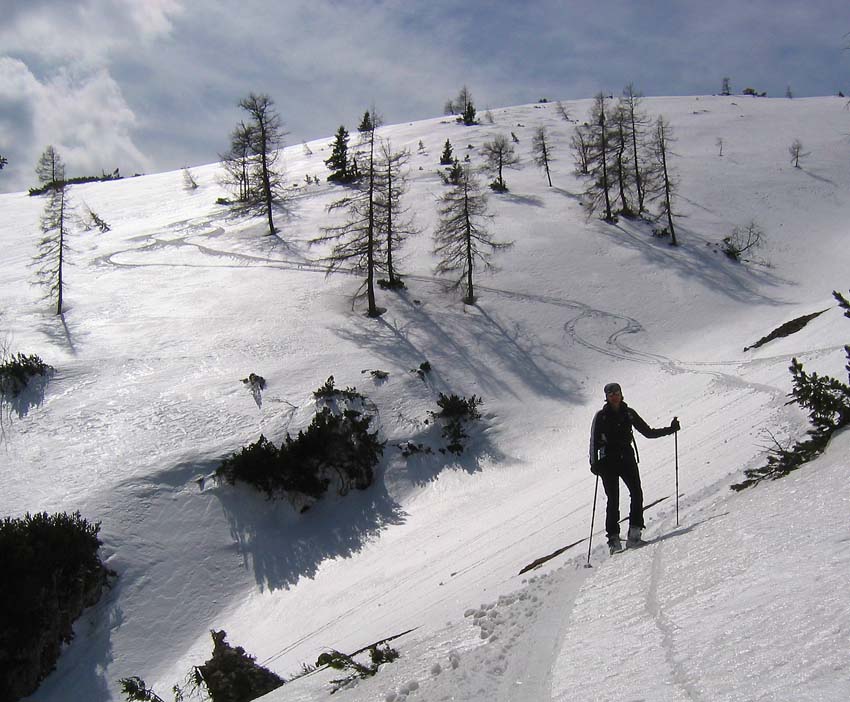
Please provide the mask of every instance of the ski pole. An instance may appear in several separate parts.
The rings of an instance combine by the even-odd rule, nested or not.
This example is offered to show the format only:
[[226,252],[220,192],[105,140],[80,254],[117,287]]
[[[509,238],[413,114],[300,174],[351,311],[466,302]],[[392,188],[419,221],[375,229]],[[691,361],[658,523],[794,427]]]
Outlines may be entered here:
[[597,473],[594,493],[592,517],[591,521],[590,534],[588,541],[589,544],[588,549],[587,562],[584,567],[587,568],[592,568],[590,561],[592,545],[592,538],[594,525],[596,505],[598,490],[599,476]]
[[[678,459],[678,431],[674,431],[675,471],[675,479],[676,501],[676,508],[677,528],[679,525],[679,482]],[[674,421],[676,421],[677,417],[674,417]]]

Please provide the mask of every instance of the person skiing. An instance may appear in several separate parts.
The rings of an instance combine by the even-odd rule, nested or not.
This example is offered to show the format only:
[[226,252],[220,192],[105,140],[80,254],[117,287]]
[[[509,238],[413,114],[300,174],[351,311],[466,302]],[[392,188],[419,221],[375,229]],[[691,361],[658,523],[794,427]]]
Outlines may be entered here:
[[621,386],[617,383],[609,383],[604,386],[605,404],[595,415],[592,424],[590,442],[590,457],[591,471],[602,479],[607,502],[606,513],[606,532],[609,549],[612,554],[623,550],[619,526],[619,479],[623,480],[630,493],[629,527],[626,545],[631,548],[642,544],[641,533],[645,526],[643,515],[643,497],[637,459],[633,446],[634,442],[633,427],[647,438],[657,438],[672,434],[680,429],[678,419],[674,417],[669,427],[656,429],[649,426],[634,409],[630,408],[623,399]]

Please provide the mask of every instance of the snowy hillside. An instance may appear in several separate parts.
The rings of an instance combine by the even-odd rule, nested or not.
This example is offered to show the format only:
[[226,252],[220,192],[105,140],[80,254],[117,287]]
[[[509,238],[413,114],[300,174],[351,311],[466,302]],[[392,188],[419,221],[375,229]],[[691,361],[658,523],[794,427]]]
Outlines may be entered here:
[[[772,434],[786,444],[806,431],[805,413],[787,403],[793,355],[811,369],[841,377],[850,328],[830,294],[849,287],[846,229],[850,217],[849,114],[840,98],[673,97],[644,99],[646,113],[668,117],[677,138],[673,166],[680,179],[678,248],[652,236],[647,222],[586,219],[569,145],[574,129],[549,103],[492,110],[496,123],[465,127],[443,118],[380,128],[379,135],[411,151],[409,203],[423,232],[404,249],[405,292],[378,292],[384,316],[370,320],[350,301],[361,280],[345,274],[328,278],[315,261],[323,252],[309,246],[343,188],[325,183],[330,138],[285,149],[291,208],[279,221],[280,239],[267,236],[264,220],[232,218],[220,205],[219,165],[191,168],[200,188],[187,192],[180,171],[74,187],[69,195],[107,220],[112,231],[73,234],[64,317],[57,318],[30,283],[43,199],[0,194],[0,339],[10,352],[36,353],[58,370],[47,386],[7,415],[0,464],[0,516],[75,510],[102,524],[103,555],[119,576],[109,593],[76,624],[76,638],[32,700],[119,700],[118,678],[139,674],[162,695],[210,656],[212,627],[286,679],[331,648],[347,652],[412,629],[392,643],[402,658],[333,699],[364,700],[839,700],[849,696],[850,601],[841,595],[850,576],[846,431],[817,462],[781,481],[732,494],[745,468],[761,465]],[[308,425],[316,407],[312,393],[332,374],[338,387],[354,386],[374,403],[387,451],[371,489],[323,501],[303,515],[248,489],[201,480],[226,456],[263,435],[276,442]],[[606,381],[621,382],[626,399],[654,427],[679,417],[679,526],[676,522],[673,439],[639,440],[645,500],[665,499],[647,511],[649,547],[609,559],[603,543],[604,496],[597,503],[591,570],[585,568],[587,542],[522,576],[523,565],[589,535],[595,480],[587,465],[587,433]],[[515,244],[495,260],[501,271],[477,278],[478,304],[469,307],[434,272],[431,238],[444,185],[436,171],[445,139],[476,165],[485,141],[514,132],[523,167],[504,173],[510,192],[489,195],[493,234]],[[482,418],[464,455],[440,454],[440,430],[429,419],[439,392],[483,397]],[[723,237],[755,220],[767,235],[761,264],[732,262],[718,250]],[[269,701],[323,699],[332,674],[320,671],[267,695]],[[531,134],[544,124],[556,146],[552,188],[531,160]],[[785,321],[827,309],[798,334],[742,351]],[[253,372],[269,383],[258,402],[240,381]],[[404,459],[397,444],[413,440],[436,451]],[[797,138],[806,148],[800,169],[789,163],[788,147]],[[584,121],[592,102],[564,103],[575,120]],[[426,359],[434,370],[423,379],[414,372]],[[363,371],[389,372],[384,382]]]

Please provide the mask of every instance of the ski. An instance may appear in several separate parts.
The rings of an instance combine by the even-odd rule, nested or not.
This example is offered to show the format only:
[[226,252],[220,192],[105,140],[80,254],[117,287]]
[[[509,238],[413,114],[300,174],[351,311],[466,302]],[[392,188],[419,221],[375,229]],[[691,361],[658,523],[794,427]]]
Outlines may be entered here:
[[[579,540],[560,548],[549,554],[536,559],[521,569],[518,574],[521,575],[540,566],[576,546],[587,541],[589,537],[585,537]],[[664,496],[644,506],[644,512],[648,509],[669,498],[671,496]],[[619,521],[623,523],[629,519],[625,517]]]

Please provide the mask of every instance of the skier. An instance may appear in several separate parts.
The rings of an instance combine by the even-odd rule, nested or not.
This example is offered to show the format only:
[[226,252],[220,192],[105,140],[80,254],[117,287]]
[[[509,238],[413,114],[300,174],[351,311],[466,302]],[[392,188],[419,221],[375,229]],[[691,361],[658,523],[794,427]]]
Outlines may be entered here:
[[597,412],[592,423],[590,443],[590,457],[591,471],[602,479],[607,501],[606,518],[606,530],[609,549],[612,554],[623,550],[619,527],[619,479],[623,480],[630,493],[629,527],[626,546],[631,548],[642,545],[641,532],[645,526],[643,518],[643,496],[635,451],[632,447],[634,443],[633,428],[649,439],[670,435],[681,428],[675,416],[668,428],[652,429],[623,399],[622,389],[618,383],[609,383],[604,386],[606,402],[602,409]]

